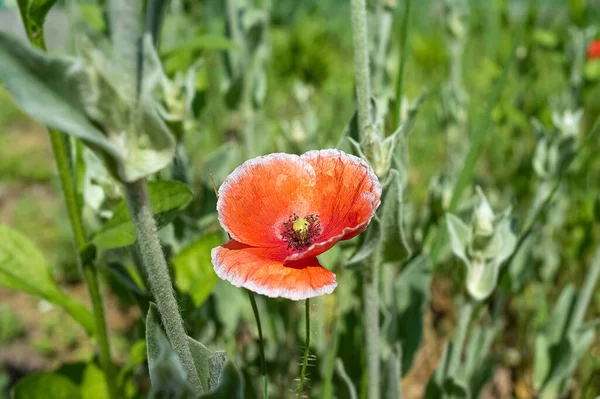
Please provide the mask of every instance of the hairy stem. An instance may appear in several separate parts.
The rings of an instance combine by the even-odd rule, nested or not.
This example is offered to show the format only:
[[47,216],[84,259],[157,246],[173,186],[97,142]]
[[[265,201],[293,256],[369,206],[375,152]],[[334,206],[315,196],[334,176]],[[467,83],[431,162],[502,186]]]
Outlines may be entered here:
[[368,385],[368,399],[380,399],[380,361],[379,354],[380,338],[379,315],[379,260],[377,255],[375,258],[371,265],[371,269],[365,279],[363,288],[364,292],[365,335],[366,341],[367,363]]
[[179,358],[188,376],[188,380],[198,394],[203,392],[189,346],[187,337],[174,293],[166,260],[159,241],[156,224],[153,217],[146,182],[143,178],[133,182],[124,184],[125,188],[127,201],[135,228],[141,256],[147,271],[150,287],[161,317],[162,322],[172,347]]
[[306,370],[307,365],[310,346],[310,302],[308,297],[305,302],[305,306],[306,334],[306,338],[304,355],[302,365],[301,367],[300,380],[297,397],[301,398],[303,392]]
[[266,365],[264,353],[264,342],[260,317],[255,297],[253,292],[249,290],[247,291],[251,304],[256,321],[258,330],[259,338],[260,363],[262,380],[263,382],[263,397],[266,399],[268,398],[268,383],[267,378]]
[[412,0],[406,0],[406,2],[402,24],[402,37],[400,41],[399,62],[399,69],[396,81],[395,99],[392,111],[392,130],[395,130],[399,126],[401,117],[402,100],[403,92],[404,74],[408,52],[408,39],[410,23],[410,17],[412,2]]
[[371,102],[370,104],[371,93],[369,60],[366,9],[365,0],[351,0],[351,7],[353,34],[355,80],[357,101],[359,129],[361,140],[364,135],[365,129],[371,122]]

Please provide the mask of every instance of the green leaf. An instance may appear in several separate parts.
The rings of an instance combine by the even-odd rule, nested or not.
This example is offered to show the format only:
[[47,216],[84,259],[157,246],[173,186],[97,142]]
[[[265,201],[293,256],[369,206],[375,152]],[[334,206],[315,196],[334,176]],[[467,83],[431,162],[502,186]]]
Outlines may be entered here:
[[142,339],[134,343],[131,347],[128,360],[126,364],[119,369],[118,379],[121,386],[124,386],[126,380],[132,371],[138,366],[144,363],[147,359],[147,354],[146,341]]
[[222,374],[228,360],[227,355],[225,351],[216,351],[210,358],[208,363],[209,369],[209,389],[215,389],[218,385]]
[[82,399],[110,399],[109,390],[108,392],[107,383],[104,374],[100,368],[93,363],[91,363],[86,367],[81,385],[81,395]]
[[160,325],[160,316],[155,304],[151,303],[148,313],[146,323],[146,332],[147,354],[148,364],[152,386],[149,398],[166,398],[191,399],[195,396],[192,388],[187,381],[186,373],[182,365],[177,356],[173,351]]
[[65,309],[77,322],[81,324],[89,335],[93,335],[95,330],[93,316],[85,306],[59,290],[52,277],[51,272],[38,248],[28,238],[5,226],[0,225],[0,285],[27,293],[44,299]]
[[144,77],[138,99],[135,84],[127,73],[123,71],[121,63],[107,57],[82,38],[77,48],[82,56],[76,58],[45,53],[33,47],[24,40],[4,32],[0,32],[0,77],[14,97],[18,105],[31,117],[41,123],[79,138],[103,157],[112,173],[124,182],[131,182],[160,170],[172,161],[175,148],[174,140],[165,123],[158,115],[157,103],[152,98],[153,87],[158,83],[162,72],[154,48],[149,40],[143,40],[142,58]]
[[346,263],[346,266],[351,266],[360,264],[368,259],[377,249],[381,240],[381,223],[377,217],[374,217],[365,232],[359,236],[359,243],[355,252]]
[[402,209],[403,187],[398,170],[390,170],[391,181],[385,190],[382,200],[382,205],[380,209],[381,231],[381,239],[380,244],[382,252],[382,262],[395,262],[404,260],[407,256],[409,251],[406,244],[406,239],[404,234]]
[[[186,397],[190,388],[183,367],[178,358],[171,348],[167,339],[160,325],[160,315],[155,304],[151,302],[147,317],[146,333],[147,354],[151,380],[156,394],[168,392],[177,397]],[[211,365],[221,370],[220,362],[213,358],[216,354],[197,341],[188,336],[188,342],[192,356],[202,387],[205,391],[209,389],[211,376]],[[181,384],[181,391],[176,385]],[[222,354],[218,353],[218,357],[222,358]]]
[[210,358],[212,357],[213,353],[201,343],[195,340],[188,336],[188,344],[189,344],[195,366],[203,388],[205,391],[209,389],[210,372],[209,365]]
[[[176,181],[156,181],[148,183],[149,195],[153,213],[157,224],[157,228],[161,229],[171,222],[174,218],[186,208],[193,198],[193,194],[189,187],[183,183]],[[133,244],[136,239],[135,229],[130,216],[126,201],[122,200],[116,207],[113,216],[92,238],[92,242],[98,247],[104,249],[109,249],[127,246]]]
[[405,373],[410,370],[415,357],[421,343],[423,331],[424,315],[430,299],[430,289],[432,274],[432,265],[428,256],[422,255],[412,260],[401,272],[394,285],[394,293],[395,299],[393,311],[395,321],[390,332],[390,338],[400,342],[402,357],[401,370]]
[[128,289],[132,292],[142,296],[149,296],[148,291],[144,287],[140,287],[123,264],[115,262],[109,262],[106,266],[108,271],[117,279]]
[[220,382],[216,389],[200,396],[201,399],[243,399],[244,395],[244,382],[242,374],[233,363],[229,361],[226,364],[221,375]]
[[13,96],[17,104],[28,114],[40,123],[73,135],[85,141],[92,147],[100,148],[111,156],[118,157],[118,151],[107,139],[102,132],[88,117],[85,110],[86,99],[81,95],[80,91],[74,89],[87,79],[84,71],[77,59],[73,57],[51,55],[34,48],[24,40],[8,33],[0,31],[0,79],[6,86]]
[[47,399],[51,393],[51,399],[82,399],[79,389],[71,380],[64,376],[58,374],[48,373],[42,373],[32,374],[20,380],[15,386],[13,390],[13,399]]
[[44,22],[47,14],[57,1],[58,0],[35,0],[31,1],[27,0],[18,0],[19,11],[28,36],[33,41],[40,41],[44,39],[42,34]]
[[221,233],[211,233],[201,237],[192,243],[175,256],[172,261],[177,286],[184,292],[188,293],[197,307],[203,303],[213,290],[218,280],[211,261],[211,249],[218,246],[222,243]]
[[469,228],[459,217],[449,213],[446,216],[447,227],[450,238],[450,242],[453,253],[468,265],[469,263],[466,253],[466,249],[468,244]]

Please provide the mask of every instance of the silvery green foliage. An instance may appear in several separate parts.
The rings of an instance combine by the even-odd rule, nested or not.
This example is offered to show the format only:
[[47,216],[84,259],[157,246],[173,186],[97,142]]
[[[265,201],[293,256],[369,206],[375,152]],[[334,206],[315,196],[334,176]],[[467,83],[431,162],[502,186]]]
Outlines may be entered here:
[[[146,321],[146,335],[147,355],[152,387],[149,398],[175,398],[180,399],[197,398],[187,380],[185,371],[178,358],[172,349],[160,325],[160,318],[157,307],[151,302]],[[227,355],[222,351],[213,352],[197,341],[188,336],[188,342],[192,355],[204,392],[199,398],[230,399],[243,398],[243,377],[234,364],[227,360]]]
[[538,139],[538,141],[533,159],[533,167],[535,171],[542,179],[547,180],[555,179],[564,172],[576,153],[577,140],[580,132],[580,122],[583,115],[583,110],[572,111],[567,109],[563,111],[554,111],[552,115],[552,119],[555,126],[550,132],[536,119],[531,120]]
[[148,364],[152,386],[149,397],[155,399],[163,398],[190,399],[194,398],[194,390],[187,381],[186,372],[177,356],[171,348],[167,339],[160,327],[159,317],[158,312],[155,307],[151,307],[147,317],[146,338]]
[[510,214],[510,208],[500,215],[496,216],[479,186],[477,192],[480,201],[475,208],[469,226],[454,214],[447,214],[446,219],[453,254],[461,259],[467,267],[466,286],[468,293],[476,300],[480,301],[486,299],[493,291],[497,285],[499,272],[503,262],[513,253],[517,243],[517,236],[513,230]]
[[422,92],[414,101],[410,102],[406,117],[401,123],[394,133],[387,137],[383,136],[382,128],[383,124],[384,116],[378,112],[379,107],[373,107],[373,123],[364,128],[364,135],[360,143],[356,141],[350,133],[347,137],[357,154],[368,162],[372,167],[376,175],[380,178],[385,177],[392,166],[392,160],[395,154],[399,154],[399,161],[404,165],[399,171],[402,176],[407,176],[406,171],[408,164],[408,156],[406,142],[408,136],[414,125],[418,111],[426,96],[426,92]]
[[592,345],[595,335],[594,326],[581,325],[573,320],[574,309],[579,299],[578,295],[573,286],[570,285],[564,288],[548,320],[536,337],[533,376],[533,386],[540,394],[540,398],[545,399],[563,397],[567,392],[568,387],[567,382],[574,371],[579,361]]
[[143,77],[138,89],[130,73],[124,73],[115,53],[108,48],[103,51],[84,39],[78,43],[78,56],[48,54],[34,48],[27,42],[10,34],[0,32],[0,78],[10,91],[18,105],[35,120],[81,139],[105,160],[109,169],[116,177],[125,182],[131,182],[160,170],[171,162],[174,150],[174,141],[167,127],[158,112],[156,103],[152,95],[161,75],[161,67],[150,39],[146,36],[141,45]]
[[457,399],[478,398],[483,387],[492,377],[496,362],[488,358],[495,337],[500,330],[500,326],[497,322],[474,328],[464,351],[464,359],[455,369],[451,369],[450,358],[454,347],[452,342],[446,346],[438,367],[427,384],[425,395],[425,399]]
[[101,227],[103,223],[110,219],[113,215],[114,209],[114,204],[118,202],[123,196],[121,186],[109,172],[103,162],[93,151],[86,147],[81,146],[81,152],[80,156],[82,160],[83,176],[82,192],[83,204],[82,213],[89,224],[94,227],[93,230]]
[[[165,120],[172,126],[176,126],[172,131],[178,138],[187,131],[191,130],[194,126],[193,104],[196,94],[196,77],[198,70],[202,64],[202,59],[197,61],[184,73],[177,71],[173,78],[169,78],[161,71],[159,90],[162,101],[158,109],[161,116]],[[157,58],[156,62],[161,62]]]

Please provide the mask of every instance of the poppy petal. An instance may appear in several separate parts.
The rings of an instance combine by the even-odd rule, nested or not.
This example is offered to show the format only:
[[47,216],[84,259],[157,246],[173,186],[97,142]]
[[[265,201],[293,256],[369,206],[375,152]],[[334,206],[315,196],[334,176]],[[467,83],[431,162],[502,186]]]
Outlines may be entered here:
[[360,158],[338,150],[328,149],[307,152],[301,156],[302,160],[308,162],[313,168],[316,174],[315,195],[314,199],[322,230],[316,242],[306,249],[288,256],[285,260],[296,260],[308,257],[314,257],[329,249],[339,241],[350,239],[364,231],[372,218],[380,203],[382,188],[378,179],[369,165]]
[[281,238],[282,226],[294,212],[302,215],[314,213],[314,197],[315,174],[313,169],[297,155],[276,153],[248,160],[233,171],[226,179],[219,189],[217,207],[220,223],[233,239],[249,245],[263,247],[273,247],[287,245]]
[[335,274],[321,266],[315,256],[284,264],[282,252],[276,249],[252,247],[233,240],[227,243],[219,247],[213,248],[211,255],[215,271],[220,278],[228,281],[235,286],[243,287],[259,294],[271,297],[282,297],[294,300],[299,300],[332,293],[337,285]]

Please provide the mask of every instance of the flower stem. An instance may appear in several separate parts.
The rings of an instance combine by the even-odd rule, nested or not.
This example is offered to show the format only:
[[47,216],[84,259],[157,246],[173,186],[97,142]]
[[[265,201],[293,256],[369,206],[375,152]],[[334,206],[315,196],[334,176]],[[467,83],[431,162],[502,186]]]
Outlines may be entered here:
[[159,241],[156,224],[153,217],[146,182],[143,178],[133,182],[124,184],[128,204],[135,228],[142,261],[146,267],[151,290],[159,311],[161,319],[171,345],[186,371],[188,379],[198,395],[203,391],[196,369],[188,343],[188,340],[173,289],[166,260]]
[[404,75],[406,63],[408,56],[408,39],[410,23],[410,17],[412,2],[412,0],[406,0],[406,2],[402,24],[402,37],[400,42],[399,61],[399,69],[396,84],[395,98],[392,116],[393,117],[392,124],[392,130],[395,130],[399,126],[401,115]]
[[458,325],[456,329],[454,339],[452,343],[452,350],[447,373],[449,375],[453,375],[460,365],[461,355],[466,339],[468,329],[472,316],[474,305],[472,301],[468,298],[466,298],[465,302],[462,306],[460,312]]
[[367,361],[368,383],[368,399],[380,399],[380,364],[379,351],[380,339],[379,316],[379,260],[377,255],[371,265],[370,275],[367,276],[364,281],[364,298],[365,330]]
[[371,96],[370,73],[369,62],[368,43],[367,28],[366,7],[365,0],[351,0],[351,7],[353,34],[354,58],[355,78],[358,113],[359,130],[361,139],[364,135],[365,129],[371,122],[371,104],[370,100]]
[[260,363],[262,380],[263,382],[263,397],[266,399],[268,398],[268,385],[266,367],[265,357],[264,352],[264,342],[261,324],[260,317],[255,297],[253,291],[247,290],[248,295],[250,300],[257,325],[259,337]]
[[110,345],[106,326],[104,308],[98,280],[97,270],[94,262],[89,259],[83,259],[81,252],[87,245],[85,232],[77,199],[77,195],[74,185],[74,178],[70,164],[65,141],[67,137],[60,132],[49,128],[51,143],[64,196],[75,244],[78,252],[78,259],[88,290],[91,299],[95,324],[96,336],[98,344],[100,364],[104,372],[109,395],[111,399],[119,398],[116,375],[111,359]]
[[305,302],[305,309],[306,331],[306,338],[304,355],[301,370],[300,377],[300,381],[298,389],[298,393],[297,397],[299,398],[302,396],[304,385],[307,364],[310,346],[310,307],[309,298],[307,298]]

